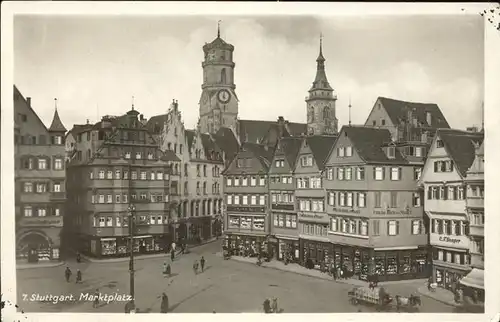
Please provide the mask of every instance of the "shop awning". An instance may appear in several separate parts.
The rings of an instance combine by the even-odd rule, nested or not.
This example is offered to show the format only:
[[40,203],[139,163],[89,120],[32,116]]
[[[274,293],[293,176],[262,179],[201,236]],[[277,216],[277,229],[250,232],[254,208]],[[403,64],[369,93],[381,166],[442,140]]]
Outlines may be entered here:
[[466,286],[484,290],[484,270],[473,268],[465,277],[460,280],[460,283]]

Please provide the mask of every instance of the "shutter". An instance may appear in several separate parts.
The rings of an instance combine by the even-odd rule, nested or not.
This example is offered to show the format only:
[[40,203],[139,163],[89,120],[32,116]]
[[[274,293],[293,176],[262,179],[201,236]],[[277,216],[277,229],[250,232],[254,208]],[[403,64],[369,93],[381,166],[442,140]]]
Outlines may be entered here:
[[376,178],[376,167],[371,168],[373,169],[373,180],[377,179]]
[[52,145],[55,144],[55,137],[51,135],[50,137],[50,141]]
[[458,191],[457,187],[453,187],[453,200],[457,200],[457,195]]
[[336,225],[337,231],[341,231],[341,220],[338,216],[336,219]]
[[382,167],[382,180],[385,180],[385,167]]
[[451,159],[450,164],[450,171],[453,171],[454,167],[454,163]]
[[438,162],[440,161],[434,161],[434,172],[438,172]]
[[398,176],[399,180],[402,180],[402,169],[400,166],[398,169]]
[[396,221],[396,235],[399,235],[399,221]]
[[429,186],[428,189],[427,198],[428,200],[432,200],[432,187]]
[[435,229],[435,225],[436,219],[432,219],[431,222],[431,231],[432,233],[436,233]]
[[387,221],[387,226],[386,224],[387,228],[387,235],[389,235],[390,229],[389,231],[390,228],[389,221]]
[[445,185],[443,193],[443,198],[444,200],[448,200],[448,189]]

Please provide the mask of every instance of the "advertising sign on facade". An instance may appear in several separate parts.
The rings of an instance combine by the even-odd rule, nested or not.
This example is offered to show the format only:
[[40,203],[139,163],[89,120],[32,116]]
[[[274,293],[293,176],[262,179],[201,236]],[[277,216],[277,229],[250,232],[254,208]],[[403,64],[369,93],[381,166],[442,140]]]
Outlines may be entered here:
[[430,237],[430,241],[431,245],[432,245],[457,248],[464,249],[469,249],[469,238],[466,236],[458,236],[438,234],[431,234]]
[[329,218],[328,215],[320,213],[309,213],[299,212],[298,215],[299,221],[319,221],[324,222],[322,221],[328,222]]
[[53,217],[42,217],[22,218],[22,219],[20,223],[20,226],[25,227],[62,227],[63,225],[63,218],[59,216],[55,216]]

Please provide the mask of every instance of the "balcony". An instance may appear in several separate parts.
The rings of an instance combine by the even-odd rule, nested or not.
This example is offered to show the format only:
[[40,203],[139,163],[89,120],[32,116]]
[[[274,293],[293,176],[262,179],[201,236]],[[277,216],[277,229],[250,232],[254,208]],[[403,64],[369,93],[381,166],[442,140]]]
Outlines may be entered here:
[[467,207],[472,208],[484,208],[484,198],[480,197],[472,197],[472,196],[467,198]]
[[66,198],[66,193],[64,192],[51,192],[50,195],[50,200],[53,201],[59,201],[57,200],[64,201]]

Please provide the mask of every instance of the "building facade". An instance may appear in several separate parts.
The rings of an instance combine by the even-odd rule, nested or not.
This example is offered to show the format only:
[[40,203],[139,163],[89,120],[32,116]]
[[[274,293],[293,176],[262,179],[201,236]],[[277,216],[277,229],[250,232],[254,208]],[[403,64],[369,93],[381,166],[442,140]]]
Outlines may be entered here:
[[[484,140],[481,145],[477,144],[475,147],[475,158],[471,166],[467,171],[465,180],[466,186],[466,198],[467,214],[469,222],[469,231],[471,263],[472,270],[459,282],[473,292],[466,292],[475,302],[479,301],[484,303],[485,296],[484,287],[484,220]],[[473,294],[476,290],[476,295]]]
[[252,143],[243,143],[239,152],[224,172],[225,183],[224,187],[225,205],[225,215],[224,219],[225,233],[225,246],[232,250],[234,254],[253,256],[268,250],[268,237],[271,232],[270,218],[268,214],[269,190],[268,172],[273,153],[268,147]]
[[31,98],[25,98],[14,85],[15,162],[16,222],[16,258],[33,262],[45,260],[56,260],[60,259],[61,239],[65,209],[66,192],[65,187],[65,151],[64,138],[66,130],[60,119],[56,108],[51,125],[48,129],[40,119],[31,105]]
[[336,105],[337,95],[329,84],[326,74],[325,67],[325,59],[322,52],[322,38],[320,41],[320,46],[319,55],[316,61],[317,63],[317,69],[314,81],[305,100],[306,101],[307,115],[307,135],[336,134],[338,131],[338,121],[336,117]]
[[172,190],[171,201],[175,206],[175,210],[178,214],[179,219],[185,223],[187,229],[180,232],[180,237],[190,242],[205,240],[222,234],[222,172],[224,168],[224,153],[215,142],[211,135],[195,130],[187,130],[184,126],[178,102],[174,100],[166,114],[152,117],[147,123],[147,127],[157,140],[162,151],[169,151],[179,158],[178,168],[173,170],[180,176],[179,185]]
[[364,279],[371,275],[377,275],[380,280],[397,280],[424,277],[427,273],[428,262],[427,253],[427,238],[423,212],[422,193],[417,184],[423,164],[409,162],[405,149],[394,145],[389,130],[359,126],[344,126],[326,162],[326,172],[327,210],[329,217],[328,237],[333,246],[334,265],[355,278]]
[[220,29],[218,29],[217,38],[210,43],[206,43],[203,47],[204,59],[202,63],[203,71],[203,78],[202,91],[199,103],[200,107],[200,131],[203,133],[216,133],[221,127],[236,128],[237,124],[238,108],[238,98],[235,91],[234,74],[235,65],[233,58],[234,46],[224,41],[220,36]]
[[297,157],[303,138],[293,137],[287,137],[281,139],[277,144],[269,170],[269,179],[270,211],[272,223],[271,231],[273,237],[270,241],[270,245],[273,249],[274,259],[281,260],[287,258],[292,261],[298,261],[300,257],[299,236],[297,213],[295,198],[294,168]]
[[332,256],[330,243],[327,235],[329,220],[325,207],[325,195],[323,175],[324,165],[327,156],[337,137],[335,136],[322,136],[318,135],[306,137],[301,143],[294,169],[295,185],[295,195],[297,207],[299,238],[299,254],[301,263],[305,263],[310,259],[314,265],[318,265],[322,262],[327,261]]
[[[165,251],[175,239],[176,226],[182,226],[175,213],[171,211],[170,191],[175,189],[178,184],[179,176],[172,170],[178,168],[179,159],[173,153],[163,153],[158,147],[157,143],[140,120],[139,113],[133,107],[127,114],[119,117],[105,116],[89,130],[82,131],[77,135],[75,151],[67,166],[68,211],[65,218],[65,224],[74,241],[72,248],[93,257],[129,256],[131,247],[136,253],[152,253]],[[132,244],[130,240],[130,234],[134,235]]]
[[432,279],[438,286],[454,291],[458,286],[460,280],[471,270],[469,233],[470,225],[466,210],[466,188],[464,181],[467,171],[474,161],[475,153],[475,145],[483,143],[483,134],[447,129],[439,129],[436,133],[429,152],[421,178],[425,192],[424,210],[430,221],[430,244],[432,248]]

